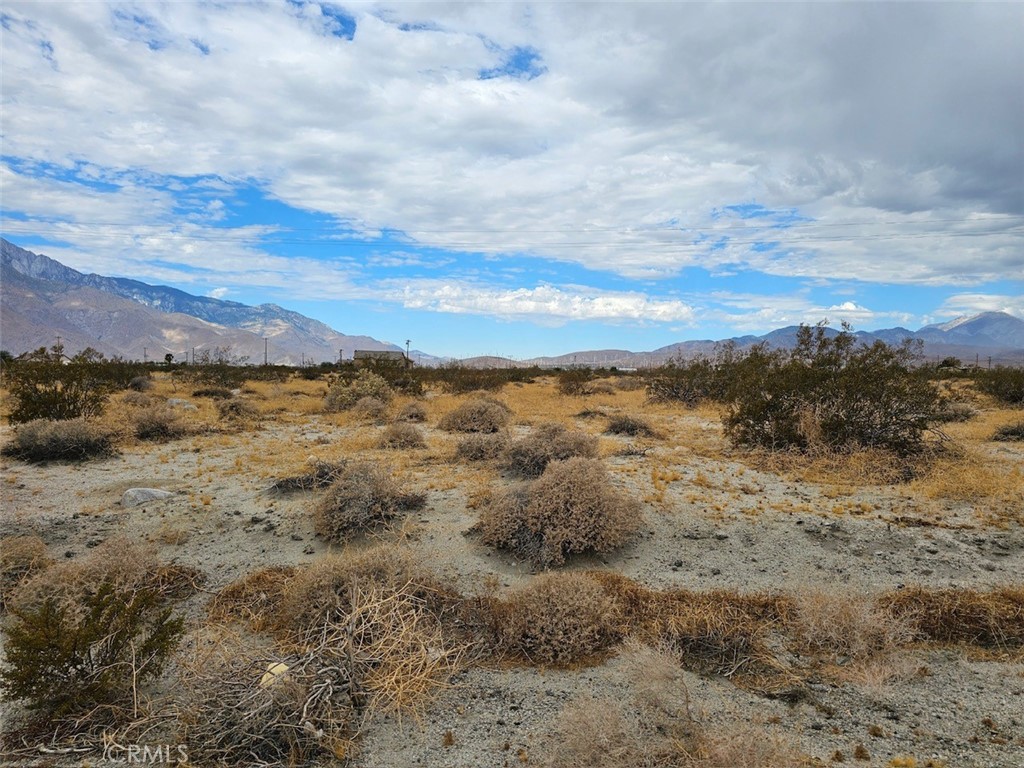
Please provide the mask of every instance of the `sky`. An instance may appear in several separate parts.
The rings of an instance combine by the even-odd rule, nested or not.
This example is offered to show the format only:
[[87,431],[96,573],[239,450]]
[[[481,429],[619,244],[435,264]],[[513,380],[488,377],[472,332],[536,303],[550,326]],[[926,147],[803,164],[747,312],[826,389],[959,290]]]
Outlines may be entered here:
[[1024,311],[1024,3],[322,3],[291,0],[256,2],[4,2],[0,6],[2,42],[0,201],[4,237],[82,271],[132,278],[247,304],[272,302],[319,319],[346,334],[365,334],[440,356],[500,355],[520,358],[590,349],[652,350],[678,341],[757,334],[800,322],[847,321],[857,329],[921,326],[983,311]]

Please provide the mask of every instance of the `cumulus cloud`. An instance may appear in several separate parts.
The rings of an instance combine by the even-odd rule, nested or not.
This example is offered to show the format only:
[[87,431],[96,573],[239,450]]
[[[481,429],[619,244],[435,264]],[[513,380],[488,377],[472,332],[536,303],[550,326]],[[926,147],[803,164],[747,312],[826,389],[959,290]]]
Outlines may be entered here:
[[[396,230],[411,244],[493,258],[513,254],[575,265],[636,281],[658,281],[698,266],[724,278],[741,273],[867,283],[965,287],[1024,278],[1024,190],[1024,48],[1018,44],[1024,9],[1020,4],[440,4],[186,3],[8,3],[4,18],[4,153],[19,162],[2,167],[5,208],[46,229],[70,257],[108,272],[189,281],[205,269],[213,285],[260,285],[315,298],[396,297],[386,281],[356,280],[344,264],[271,255],[259,227],[231,226],[232,192],[252,184],[273,201],[331,218],[363,237]],[[455,274],[440,296],[413,287],[397,299],[411,307],[512,316],[689,320],[690,305],[646,289],[597,295],[565,286],[475,289]],[[885,311],[826,306],[751,308],[770,320],[841,311],[862,322],[887,318]],[[774,211],[799,210],[797,221],[723,214],[723,206],[753,200]],[[365,260],[367,269],[417,266],[418,255],[386,254]],[[182,217],[180,188],[199,197]]]

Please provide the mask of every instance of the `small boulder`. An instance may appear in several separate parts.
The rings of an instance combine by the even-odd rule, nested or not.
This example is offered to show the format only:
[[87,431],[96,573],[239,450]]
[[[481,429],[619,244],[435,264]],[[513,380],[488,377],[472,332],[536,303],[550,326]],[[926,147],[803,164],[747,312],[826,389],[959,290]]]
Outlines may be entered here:
[[176,495],[172,492],[161,489],[149,488],[132,488],[125,491],[122,497],[121,503],[123,507],[131,507],[138,506],[145,503],[165,499]]

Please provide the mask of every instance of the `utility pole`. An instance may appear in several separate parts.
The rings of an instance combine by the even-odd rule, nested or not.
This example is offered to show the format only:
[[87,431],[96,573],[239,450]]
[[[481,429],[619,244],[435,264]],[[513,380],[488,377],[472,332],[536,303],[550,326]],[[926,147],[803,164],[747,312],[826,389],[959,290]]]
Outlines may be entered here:
[[264,366],[268,366],[268,340],[265,336],[263,339],[265,343],[264,358]]
[[407,339],[405,343],[406,343],[406,355],[405,364],[407,368],[410,364],[410,360],[409,353],[411,340]]
[[339,365],[343,364],[343,348],[340,348],[339,350],[338,363]]
[[147,346],[146,348],[144,345],[144,361],[143,359],[144,364],[148,362]]

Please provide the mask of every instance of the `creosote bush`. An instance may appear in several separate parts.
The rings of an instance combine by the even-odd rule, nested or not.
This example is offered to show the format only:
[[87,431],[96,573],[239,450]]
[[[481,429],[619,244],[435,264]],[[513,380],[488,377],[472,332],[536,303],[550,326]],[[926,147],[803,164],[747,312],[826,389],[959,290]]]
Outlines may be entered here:
[[440,429],[450,432],[475,433],[495,433],[504,430],[507,426],[511,415],[507,406],[500,402],[491,398],[478,397],[468,400],[444,416],[439,423]]
[[182,620],[173,613],[174,603],[191,592],[198,578],[197,572],[177,566],[166,566],[156,561],[151,552],[122,539],[110,539],[83,559],[51,566],[19,584],[8,601],[9,621],[4,625],[6,665],[0,673],[0,683],[7,698],[23,700],[35,718],[27,727],[33,732],[74,732],[114,723],[137,712],[141,684],[158,675],[176,647],[182,631]]
[[425,496],[420,493],[408,493],[403,491],[388,469],[369,461],[358,461],[346,464],[326,489],[314,511],[314,526],[318,535],[330,541],[342,542],[361,532],[365,532],[390,521],[406,511],[422,508],[425,503]]
[[729,409],[724,419],[726,433],[735,444],[785,450],[845,452],[868,448],[884,449],[900,456],[914,455],[922,449],[924,431],[936,418],[940,403],[938,389],[909,366],[914,356],[910,347],[894,348],[880,342],[857,346],[855,337],[846,330],[831,337],[821,325],[814,328],[801,325],[793,351],[773,351],[762,345],[754,348],[731,367],[731,381],[727,399]]
[[109,396],[117,387],[103,364],[87,362],[62,363],[58,358],[53,360],[21,361],[5,366],[5,382],[11,398],[12,407],[9,417],[11,423],[24,423],[39,419],[62,420],[93,417],[101,414]]
[[541,424],[530,434],[512,442],[508,447],[505,454],[505,467],[510,471],[524,477],[539,477],[550,463],[575,457],[584,457],[593,458],[597,456],[597,440],[586,433],[576,430],[569,430],[560,423]]
[[417,449],[426,447],[426,440],[421,430],[412,424],[399,422],[389,425],[384,431],[381,437],[380,446],[387,449]]
[[625,497],[612,486],[605,468],[598,460],[578,457],[551,463],[539,479],[499,494],[483,509],[479,526],[485,544],[508,550],[543,567],[562,564],[567,555],[589,552],[607,553],[623,545],[633,536],[640,524],[640,506],[635,500]]
[[83,419],[72,419],[57,421],[46,419],[37,419],[18,426],[11,442],[4,446],[3,453],[9,456],[35,462],[55,460],[64,461],[78,461],[114,455],[113,436],[106,428]]
[[385,378],[369,370],[361,370],[353,380],[339,380],[330,387],[325,399],[324,408],[326,412],[337,412],[351,409],[363,398],[373,398],[385,404],[389,404],[393,396],[393,390]]
[[512,592],[492,605],[492,619],[498,646],[501,650],[540,664],[564,665],[579,661],[608,648],[618,640],[619,621],[615,602],[595,581],[585,574],[556,572],[538,575],[529,584]]
[[990,370],[978,371],[976,379],[976,385],[979,390],[1010,406],[1024,406],[1024,368],[998,367]]

